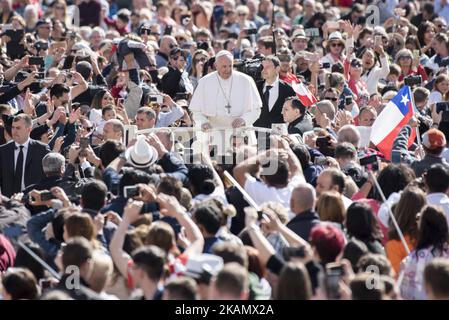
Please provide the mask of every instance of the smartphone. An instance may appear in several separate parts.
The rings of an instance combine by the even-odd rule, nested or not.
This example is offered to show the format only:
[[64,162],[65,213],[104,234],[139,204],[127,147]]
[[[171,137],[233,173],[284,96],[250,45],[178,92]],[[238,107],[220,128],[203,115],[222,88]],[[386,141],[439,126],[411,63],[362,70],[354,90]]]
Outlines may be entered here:
[[136,186],[125,186],[123,190],[124,196],[126,198],[133,198],[139,195],[140,193],[139,188]]
[[42,80],[45,78],[45,72],[38,72],[35,78],[35,79]]
[[327,165],[327,158],[324,156],[317,156],[319,157],[315,157],[314,162],[315,165],[323,166]]
[[89,138],[83,137],[81,137],[80,140],[80,148],[83,149],[87,149],[89,146]]
[[73,55],[69,55],[64,59],[64,63],[62,69],[65,70],[71,69],[72,67],[75,56]]
[[5,31],[5,35],[9,37],[11,40],[11,42],[17,43],[21,41],[21,40],[24,36],[24,30],[14,30],[10,29]]
[[353,103],[353,97],[351,96],[346,96],[345,99],[345,105],[349,105]]
[[118,98],[117,100],[117,104],[123,106],[124,104],[125,99],[123,98]]
[[381,46],[383,44],[382,37],[381,35],[375,35],[374,44],[376,46]]
[[336,300],[340,299],[340,282],[342,275],[338,272],[333,271],[329,270],[326,270],[326,273],[324,277],[324,287],[326,294],[327,298],[331,300]]
[[189,98],[189,94],[185,93],[176,93],[175,100],[188,100]]
[[282,250],[282,255],[285,261],[290,261],[292,257],[293,258],[304,258],[306,254],[305,253],[305,247],[303,246],[299,247],[284,247]]
[[420,57],[420,53],[419,50],[413,50],[413,54],[414,60],[419,62]]
[[318,37],[319,35],[319,29],[317,28],[309,28],[304,30],[307,37]]
[[329,69],[331,66],[330,62],[325,62],[323,63],[322,64],[322,68],[325,69]]
[[44,57],[36,56],[33,56],[29,57],[29,65],[34,65],[43,66],[44,64]]
[[171,35],[172,33],[173,26],[169,25],[167,26],[166,26],[164,31],[164,35]]
[[330,136],[325,136],[327,137],[318,137],[316,140],[316,144],[317,148],[324,148],[330,146]]
[[327,24],[328,29],[340,29],[340,24],[336,21],[328,21],[326,22]]
[[45,191],[47,192],[42,192],[40,195],[42,203],[43,202],[48,201],[56,198],[54,196],[50,191]]
[[256,28],[248,28],[250,29],[245,29],[245,30],[248,36],[249,35],[254,35],[258,33],[256,32],[258,32]]
[[149,101],[152,102],[154,102],[158,104],[162,104],[163,102],[163,96],[161,95],[153,95],[149,97]]

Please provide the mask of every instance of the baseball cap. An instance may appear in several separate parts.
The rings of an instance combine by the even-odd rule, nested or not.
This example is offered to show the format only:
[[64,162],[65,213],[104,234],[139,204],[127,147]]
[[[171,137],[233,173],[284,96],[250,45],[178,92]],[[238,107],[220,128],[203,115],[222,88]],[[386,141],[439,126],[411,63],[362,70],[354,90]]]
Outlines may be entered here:
[[446,146],[446,140],[445,136],[443,132],[435,128],[432,128],[423,134],[422,139],[422,143],[427,149],[431,149],[431,150]]

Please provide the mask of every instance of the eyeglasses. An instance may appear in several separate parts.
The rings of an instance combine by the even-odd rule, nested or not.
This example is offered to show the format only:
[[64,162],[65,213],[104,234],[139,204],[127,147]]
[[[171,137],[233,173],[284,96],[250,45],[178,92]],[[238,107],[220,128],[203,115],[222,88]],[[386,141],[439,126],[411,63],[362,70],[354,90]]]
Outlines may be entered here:
[[338,98],[336,97],[324,97],[325,100],[329,100],[334,101],[334,102],[338,100]]

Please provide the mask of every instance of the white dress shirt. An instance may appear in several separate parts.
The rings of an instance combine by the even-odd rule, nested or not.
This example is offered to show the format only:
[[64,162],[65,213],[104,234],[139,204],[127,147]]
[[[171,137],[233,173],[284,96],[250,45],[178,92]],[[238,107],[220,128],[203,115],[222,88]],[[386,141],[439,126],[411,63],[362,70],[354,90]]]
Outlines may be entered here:
[[28,149],[30,140],[30,138],[28,138],[28,140],[23,144],[19,144],[15,143],[14,158],[14,173],[16,169],[17,160],[20,150],[19,146],[24,146],[23,151],[23,166],[22,175],[21,190],[24,190],[25,188],[24,175],[25,177],[25,167],[27,156]]
[[[275,81],[271,84],[272,87],[269,92],[270,92],[269,97],[269,101],[268,105],[269,111],[271,111],[275,104],[279,96],[279,77],[277,77]],[[264,95],[266,91],[266,88],[268,84],[265,82],[265,83],[263,91]]]

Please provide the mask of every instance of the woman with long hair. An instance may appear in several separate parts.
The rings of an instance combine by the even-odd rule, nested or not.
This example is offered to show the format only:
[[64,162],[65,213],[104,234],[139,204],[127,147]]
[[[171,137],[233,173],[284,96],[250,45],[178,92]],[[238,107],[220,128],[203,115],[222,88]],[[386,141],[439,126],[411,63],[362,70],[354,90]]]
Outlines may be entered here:
[[199,49],[194,52],[192,59],[192,65],[190,71],[189,77],[192,84],[194,88],[195,89],[198,84],[199,79],[204,75],[204,66],[207,61],[208,61],[209,57],[209,55],[205,50]]
[[[385,53],[382,45],[374,47],[374,50],[370,49],[365,49],[361,56],[363,70],[362,73],[361,80],[366,83],[368,92],[370,96],[373,94],[378,92],[377,85],[380,79],[386,79],[390,71],[389,66],[387,55]],[[380,55],[378,60],[376,54]]]
[[345,222],[348,236],[364,243],[371,253],[383,254],[385,253],[382,244],[381,246],[382,234],[379,225],[373,213],[371,208],[367,203],[361,202],[354,202],[347,208],[346,223]]
[[428,105],[432,108],[432,105],[440,102],[448,101],[449,99],[449,76],[446,74],[441,74],[436,77],[433,85],[433,89],[429,97]]
[[423,53],[430,57],[434,55],[435,51],[432,44],[436,34],[435,31],[435,27],[432,22],[428,21],[424,21],[418,26],[417,35],[418,40]]
[[432,206],[425,206],[421,212],[417,214],[418,234],[415,248],[402,263],[400,269],[403,279],[400,288],[401,294],[404,299],[411,300],[421,300],[426,299],[423,277],[424,266],[437,257],[449,258],[449,233],[447,220],[443,211],[439,208]]
[[414,61],[412,52],[406,48],[399,50],[395,57],[395,62],[400,66],[401,70],[401,74],[397,80],[402,81],[406,77],[412,75],[421,75],[423,83],[428,80],[427,74],[422,65],[418,64],[419,65],[414,65]]
[[[416,187],[411,187],[404,190],[401,195],[398,203],[394,205],[392,210],[399,227],[403,234],[409,250],[412,250],[415,246],[418,234],[418,227],[416,221],[416,216],[426,204],[426,200],[425,193],[420,189]],[[396,273],[399,271],[400,263],[407,255],[406,251],[401,240],[397,230],[391,220],[388,235],[389,240],[388,240],[385,246],[386,254],[392,265],[392,266]]]

